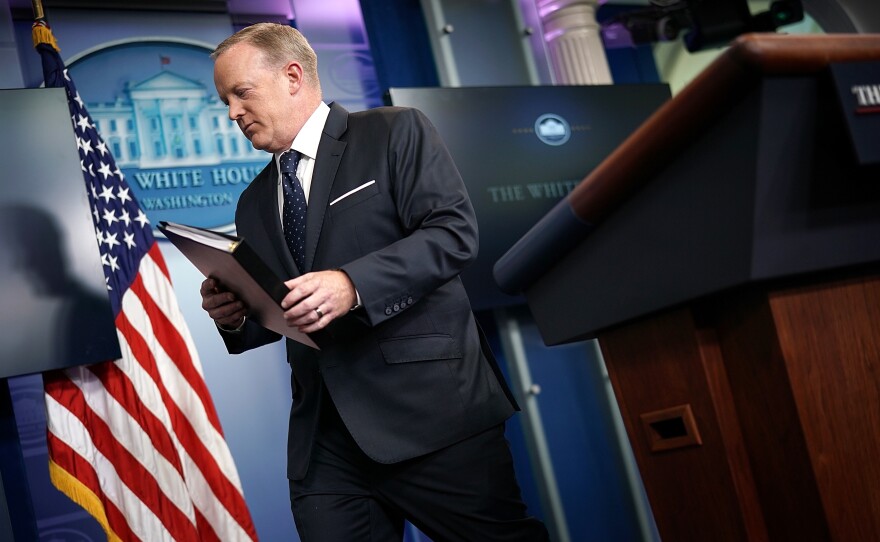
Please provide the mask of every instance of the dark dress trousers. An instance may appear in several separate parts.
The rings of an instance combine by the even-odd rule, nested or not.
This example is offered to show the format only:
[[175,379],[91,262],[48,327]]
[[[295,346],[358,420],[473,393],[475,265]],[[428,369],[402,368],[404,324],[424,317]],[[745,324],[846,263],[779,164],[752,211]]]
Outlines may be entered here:
[[[294,277],[309,271],[342,269],[351,277],[364,304],[312,336],[321,348],[319,352],[287,339],[287,357],[291,368],[292,404],[288,442],[288,477],[294,481],[305,477],[318,421],[322,390],[326,389],[357,446],[372,460],[387,465],[426,454],[483,432],[509,418],[517,407],[478,326],[458,274],[476,257],[478,244],[477,224],[463,181],[438,133],[423,114],[411,108],[386,107],[352,113],[333,103],[318,148],[308,207],[305,269],[298,270],[285,243],[278,211],[278,172],[273,159],[241,194],[236,213],[237,231],[280,277]],[[250,320],[239,333],[221,332],[230,353],[239,353],[281,338]]]

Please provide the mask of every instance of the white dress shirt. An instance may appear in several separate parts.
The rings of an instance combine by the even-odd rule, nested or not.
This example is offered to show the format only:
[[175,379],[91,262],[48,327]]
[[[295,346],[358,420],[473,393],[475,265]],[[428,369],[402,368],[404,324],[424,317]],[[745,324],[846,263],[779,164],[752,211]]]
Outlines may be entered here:
[[[330,111],[329,106],[322,101],[303,126],[292,143],[290,149],[297,151],[301,155],[296,172],[296,176],[302,186],[307,204],[308,204],[312,179],[317,152],[324,126]],[[284,198],[281,172],[280,167],[280,157],[286,151],[274,154],[275,162],[278,169],[278,211],[283,223],[283,206]],[[361,298],[355,287],[356,303],[352,310],[361,305]]]
[[[329,106],[322,101],[306,122],[293,141],[290,148],[300,153],[301,157],[297,167],[296,176],[302,186],[307,204],[309,200],[310,190],[316,156],[324,126],[330,111]],[[279,179],[277,188],[278,194],[279,216],[283,216],[283,188],[281,180],[280,157],[287,150],[274,154],[275,161]]]

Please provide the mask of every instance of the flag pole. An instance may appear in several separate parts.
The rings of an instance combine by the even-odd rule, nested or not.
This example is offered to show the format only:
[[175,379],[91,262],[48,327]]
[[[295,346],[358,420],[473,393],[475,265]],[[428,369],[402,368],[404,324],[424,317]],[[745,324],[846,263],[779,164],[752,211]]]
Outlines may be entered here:
[[44,19],[44,13],[42,4],[42,0],[32,0],[32,5],[34,14],[34,18],[37,22]]
[[59,48],[46,19],[42,4],[42,0],[32,0],[32,5],[34,16],[34,21],[32,27],[32,38],[35,49],[42,44],[50,47],[60,54],[60,48]]

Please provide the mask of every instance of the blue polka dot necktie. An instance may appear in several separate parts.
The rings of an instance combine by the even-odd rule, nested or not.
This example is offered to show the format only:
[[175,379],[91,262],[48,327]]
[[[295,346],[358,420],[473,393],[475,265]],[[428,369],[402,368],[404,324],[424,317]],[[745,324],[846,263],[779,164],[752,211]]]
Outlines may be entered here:
[[288,247],[300,272],[304,272],[307,205],[303,189],[295,174],[301,156],[299,152],[291,150],[280,156],[280,167],[282,174],[282,181],[284,197],[283,208],[283,225],[285,237]]

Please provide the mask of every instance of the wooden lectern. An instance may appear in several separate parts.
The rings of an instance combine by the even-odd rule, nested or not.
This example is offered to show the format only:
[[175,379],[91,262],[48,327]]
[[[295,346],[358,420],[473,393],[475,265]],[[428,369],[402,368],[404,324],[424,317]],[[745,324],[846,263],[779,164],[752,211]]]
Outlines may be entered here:
[[[661,538],[669,541],[812,540],[874,540],[880,534],[880,165],[863,160],[855,151],[846,96],[838,90],[836,68],[865,69],[866,84],[879,87],[880,35],[789,36],[752,34],[741,37],[682,92],[666,103],[495,264],[495,280],[507,292],[523,292],[547,345],[598,338]],[[878,125],[880,114],[866,108],[856,121]]]

